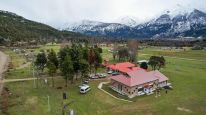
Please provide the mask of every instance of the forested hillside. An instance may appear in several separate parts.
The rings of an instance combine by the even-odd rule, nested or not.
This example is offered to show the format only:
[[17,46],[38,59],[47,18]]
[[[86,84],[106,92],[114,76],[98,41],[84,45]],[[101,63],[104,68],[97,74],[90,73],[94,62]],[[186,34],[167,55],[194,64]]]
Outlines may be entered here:
[[62,39],[66,39],[73,38],[78,37],[76,38],[82,37],[86,37],[82,35],[72,32],[63,32],[53,28],[52,27],[45,24],[40,23],[29,20],[10,12],[4,11],[0,11],[0,42],[5,41],[15,42],[16,41],[29,41],[33,40],[40,41],[45,40]]

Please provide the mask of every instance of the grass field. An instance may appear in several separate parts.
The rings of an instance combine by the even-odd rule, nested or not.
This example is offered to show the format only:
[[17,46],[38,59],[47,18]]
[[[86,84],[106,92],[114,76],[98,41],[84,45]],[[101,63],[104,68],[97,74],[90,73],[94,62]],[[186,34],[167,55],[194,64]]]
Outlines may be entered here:
[[25,63],[26,63],[26,61],[23,55],[17,54],[13,51],[11,49],[7,49],[3,51],[5,52],[5,54],[9,55],[12,63],[12,67],[15,68],[16,68]]
[[[97,88],[98,84],[102,81],[91,81],[90,83],[92,90],[88,94],[84,95],[80,95],[78,86],[80,82],[75,80],[75,84],[70,84],[68,88],[64,87],[64,80],[61,78],[56,78],[55,83],[55,88],[49,87],[45,84],[39,85],[39,89],[33,88],[34,81],[30,81],[14,83],[7,83],[6,85],[9,89],[12,94],[9,99],[10,106],[9,109],[9,113],[12,115],[44,115],[48,114],[47,98],[48,94],[50,97],[51,111],[51,115],[57,115],[61,114],[62,102],[62,92],[67,92],[68,96],[67,102],[74,101],[66,110],[74,109],[77,115],[143,115],[147,114],[152,115],[180,115],[187,114],[202,115],[206,114],[206,85],[206,51],[190,51],[192,50],[178,52],[174,51],[161,50],[158,48],[148,48],[140,51],[138,59],[148,59],[152,55],[160,55],[173,56],[171,57],[166,57],[167,64],[165,68],[161,69],[161,72],[165,74],[170,80],[174,88],[174,90],[168,92],[166,95],[165,92],[161,92],[161,96],[156,99],[154,95],[139,97],[135,97],[131,103],[117,100],[104,93]],[[112,55],[108,52],[108,48],[104,48],[102,56],[109,59],[113,62],[112,59]],[[17,77],[15,73],[12,72],[6,76],[8,79],[10,76]],[[198,59],[196,60],[186,60],[181,58]],[[57,89],[57,87],[62,85],[63,89]],[[50,46],[46,46],[46,48],[50,48]],[[205,61],[197,61],[200,59]],[[58,47],[54,48],[58,50]],[[144,54],[150,54],[148,55],[142,55]],[[175,56],[176,58],[171,58]]]

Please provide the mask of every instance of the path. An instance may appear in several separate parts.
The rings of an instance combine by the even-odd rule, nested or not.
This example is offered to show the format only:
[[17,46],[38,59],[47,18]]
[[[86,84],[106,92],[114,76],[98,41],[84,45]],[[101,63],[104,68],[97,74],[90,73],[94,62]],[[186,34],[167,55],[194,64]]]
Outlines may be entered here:
[[7,55],[0,51],[0,95],[1,97],[1,93],[3,88],[3,82],[4,76],[3,75],[6,70],[7,70],[9,62],[9,59]]
[[[15,79],[5,79],[1,82],[5,83],[12,82],[17,82],[28,81],[38,79],[35,77],[31,77],[33,78],[29,78]],[[53,77],[42,77],[42,79],[49,78],[49,79]],[[57,76],[59,77],[54,77],[54,80],[56,78],[60,78],[62,76]],[[39,79],[41,79],[40,77]]]
[[36,79],[38,78],[24,78],[22,79],[5,79],[4,78],[3,83],[12,82],[16,82],[27,81]]

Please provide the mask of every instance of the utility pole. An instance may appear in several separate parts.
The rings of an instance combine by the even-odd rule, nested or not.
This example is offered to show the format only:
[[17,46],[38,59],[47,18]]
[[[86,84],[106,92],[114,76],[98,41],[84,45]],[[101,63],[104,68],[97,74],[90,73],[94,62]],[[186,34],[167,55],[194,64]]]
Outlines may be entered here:
[[[34,72],[34,54],[32,54],[32,62],[29,67],[30,67],[30,69],[31,69],[31,65],[32,65],[32,71],[33,71],[32,73],[32,77],[34,78],[34,83],[33,83],[33,87],[36,88],[36,81],[35,81],[35,72]],[[30,71],[31,71],[31,70]]]
[[48,115],[50,115],[51,108],[50,107],[50,100],[49,95],[47,96],[48,100]]
[[35,77],[34,69],[33,67],[33,72],[34,84],[33,83],[34,86],[32,87],[36,88],[36,84],[35,80],[34,76]]
[[65,115],[65,110],[68,106],[74,102],[75,101],[71,101],[71,102],[64,104],[64,101],[63,104],[62,111],[62,115]]

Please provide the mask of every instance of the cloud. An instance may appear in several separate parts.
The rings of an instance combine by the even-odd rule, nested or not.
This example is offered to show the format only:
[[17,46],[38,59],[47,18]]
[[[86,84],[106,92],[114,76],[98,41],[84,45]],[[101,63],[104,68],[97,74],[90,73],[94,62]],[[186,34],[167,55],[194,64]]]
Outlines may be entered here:
[[53,26],[58,26],[64,23],[69,22],[74,22],[79,21],[84,19],[111,22],[119,17],[128,16],[132,16],[137,17],[140,21],[144,21],[152,18],[159,15],[164,12],[168,10],[174,10],[183,8],[187,9],[192,8],[196,8],[206,12],[206,6],[205,8],[206,0],[202,0],[197,2],[196,0],[1,0],[0,6],[1,10],[5,10],[13,12],[32,20],[38,21],[44,23],[49,24]]

